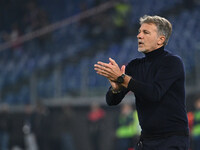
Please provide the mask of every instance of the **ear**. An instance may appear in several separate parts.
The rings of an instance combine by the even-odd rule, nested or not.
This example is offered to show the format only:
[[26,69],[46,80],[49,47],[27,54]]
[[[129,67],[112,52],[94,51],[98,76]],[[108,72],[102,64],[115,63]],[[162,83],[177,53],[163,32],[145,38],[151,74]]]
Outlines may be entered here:
[[163,45],[163,43],[164,43],[166,38],[164,37],[166,36],[160,36],[158,40],[158,45]]

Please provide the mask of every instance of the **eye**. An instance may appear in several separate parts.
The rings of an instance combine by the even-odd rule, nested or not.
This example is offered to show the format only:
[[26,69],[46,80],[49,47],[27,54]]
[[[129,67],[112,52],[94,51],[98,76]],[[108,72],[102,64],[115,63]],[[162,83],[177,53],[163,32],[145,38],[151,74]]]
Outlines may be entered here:
[[149,34],[149,32],[145,30],[144,33],[145,34]]

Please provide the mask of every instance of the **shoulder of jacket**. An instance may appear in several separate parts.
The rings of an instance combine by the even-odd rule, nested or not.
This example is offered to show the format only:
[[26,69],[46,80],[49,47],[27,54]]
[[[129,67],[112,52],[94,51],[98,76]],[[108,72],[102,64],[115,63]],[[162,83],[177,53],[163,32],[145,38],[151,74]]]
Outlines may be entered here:
[[169,53],[167,54],[162,58],[163,62],[170,62],[168,63],[172,62],[170,63],[174,62],[178,63],[182,62],[182,60],[180,56]]
[[137,64],[144,60],[145,58],[143,56],[142,58],[138,58],[134,59],[132,61],[131,60],[129,64]]
[[182,61],[181,57],[175,54],[174,54],[167,50],[165,50],[165,52],[164,59],[173,60]]

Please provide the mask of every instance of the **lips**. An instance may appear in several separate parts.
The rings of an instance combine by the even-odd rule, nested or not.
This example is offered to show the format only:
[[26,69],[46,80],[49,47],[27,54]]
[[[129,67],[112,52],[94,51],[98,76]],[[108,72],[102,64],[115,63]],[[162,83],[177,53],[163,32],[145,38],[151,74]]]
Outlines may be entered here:
[[139,41],[138,40],[138,45],[140,45],[145,44],[143,42]]

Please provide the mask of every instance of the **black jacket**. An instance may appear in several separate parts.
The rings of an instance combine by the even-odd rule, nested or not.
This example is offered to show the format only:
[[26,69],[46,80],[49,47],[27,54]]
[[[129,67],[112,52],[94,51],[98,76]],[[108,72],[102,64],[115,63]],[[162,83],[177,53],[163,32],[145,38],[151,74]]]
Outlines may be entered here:
[[130,62],[126,67],[126,74],[132,77],[129,83],[128,88],[124,88],[121,93],[117,94],[112,94],[111,90],[108,91],[106,95],[106,100],[108,105],[115,105],[119,104],[127,93],[131,91],[135,94],[136,102],[136,108],[137,108],[140,125],[142,129],[142,134],[151,135],[151,136],[181,132],[188,133],[188,123],[185,106],[185,76],[184,67],[182,61],[179,57],[174,55],[169,52],[164,50],[164,46],[158,49],[146,54],[144,58],[135,59]]

